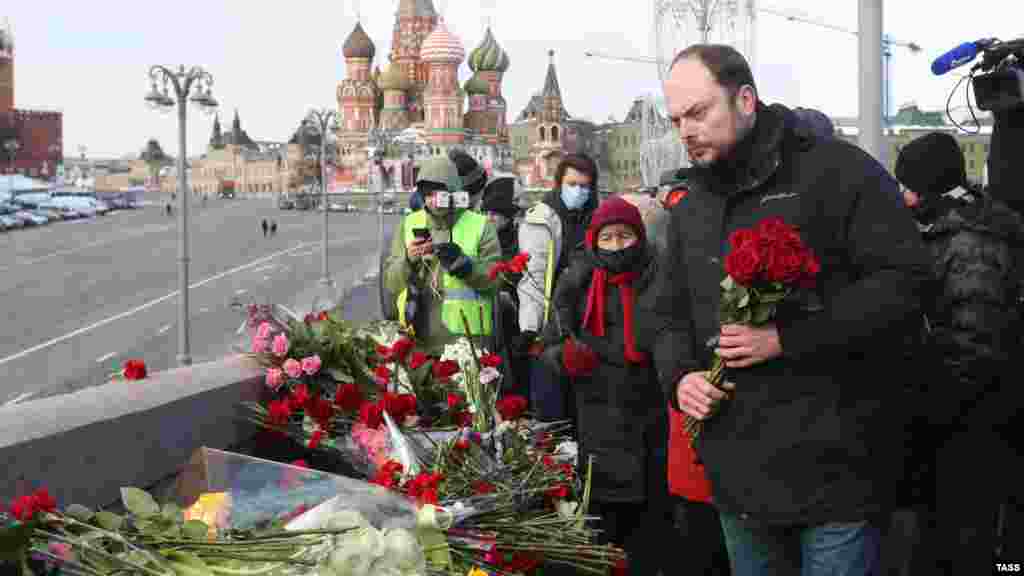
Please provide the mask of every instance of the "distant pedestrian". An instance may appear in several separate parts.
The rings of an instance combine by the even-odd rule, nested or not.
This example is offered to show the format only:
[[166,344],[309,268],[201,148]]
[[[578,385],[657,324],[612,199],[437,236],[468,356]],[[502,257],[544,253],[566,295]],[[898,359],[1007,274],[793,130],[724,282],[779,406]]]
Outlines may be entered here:
[[263,219],[261,223],[262,231],[265,238],[267,237],[268,231],[268,227],[269,227],[267,219]]
[[277,236],[276,235],[277,229],[277,225],[276,221],[271,221],[270,230],[271,237]]

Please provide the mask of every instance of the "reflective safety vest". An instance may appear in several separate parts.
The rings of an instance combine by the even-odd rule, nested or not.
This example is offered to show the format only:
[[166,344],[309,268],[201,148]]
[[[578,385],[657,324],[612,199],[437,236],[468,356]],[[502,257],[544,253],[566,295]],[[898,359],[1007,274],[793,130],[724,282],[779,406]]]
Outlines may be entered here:
[[[460,279],[446,273],[442,273],[442,288],[441,318],[448,331],[453,334],[466,335],[460,311],[464,314],[469,324],[470,336],[486,336],[492,333],[492,300],[489,296],[480,294]],[[472,259],[477,258],[479,245],[487,222],[487,217],[472,211],[464,210],[452,230],[452,241],[460,247],[464,255]],[[429,228],[428,214],[423,210],[419,210],[408,215],[404,220],[403,234],[406,246],[414,240],[413,228]],[[397,308],[400,324],[408,326],[405,309],[409,290],[403,289],[397,298]],[[430,310],[420,310],[416,313],[430,314]]]

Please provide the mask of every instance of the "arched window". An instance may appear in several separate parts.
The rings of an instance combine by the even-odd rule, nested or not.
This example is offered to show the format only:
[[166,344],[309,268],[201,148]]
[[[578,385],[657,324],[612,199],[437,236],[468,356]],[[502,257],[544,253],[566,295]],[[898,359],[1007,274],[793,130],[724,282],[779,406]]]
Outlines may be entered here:
[[543,142],[547,139],[545,137],[546,135],[544,126],[540,126],[542,127],[539,127],[539,140]]
[[551,129],[551,137],[552,141],[557,142],[559,141],[559,134],[558,127],[554,125]]

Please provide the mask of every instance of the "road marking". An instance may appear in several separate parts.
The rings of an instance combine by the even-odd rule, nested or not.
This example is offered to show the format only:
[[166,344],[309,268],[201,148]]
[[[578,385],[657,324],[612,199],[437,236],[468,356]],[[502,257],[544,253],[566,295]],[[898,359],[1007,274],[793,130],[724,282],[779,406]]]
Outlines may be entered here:
[[25,392],[10,400],[1,405],[0,406],[1,407],[13,406],[29,398],[35,394],[35,392]]
[[168,324],[161,327],[161,328],[158,332],[159,336],[165,333],[169,330],[170,330],[171,326],[172,325]]
[[[176,297],[180,292],[177,290],[171,293],[143,304],[134,308],[81,328],[0,359],[0,366],[12,361],[19,359],[37,351],[42,350],[69,339],[89,332],[95,329],[140,312]],[[306,247],[317,242],[302,242],[291,248],[279,251],[253,261],[222,272],[189,286],[190,291],[233,274],[262,264],[272,259]]]
[[[0,266],[0,271],[4,271],[19,266],[37,264],[57,257],[71,255],[92,248],[114,243],[114,242],[139,236],[154,232],[164,232],[175,227],[172,225],[160,226],[155,228],[150,225],[129,231],[125,234],[112,239],[100,240],[78,246],[68,249],[60,250],[52,253],[7,265]],[[76,222],[82,222],[86,219],[84,219]]]
[[235,295],[237,296],[240,296],[245,294],[249,291],[246,289],[239,289],[235,291]]
[[277,266],[276,264],[268,264],[270,265],[262,266],[253,270],[253,272],[261,272],[267,270],[272,270],[278,267]]
[[111,352],[101,357],[96,360],[97,363],[102,363],[112,358],[118,354],[115,352]]
[[316,251],[307,251],[309,252],[304,252],[292,255],[295,257],[303,257],[310,256],[316,253]]

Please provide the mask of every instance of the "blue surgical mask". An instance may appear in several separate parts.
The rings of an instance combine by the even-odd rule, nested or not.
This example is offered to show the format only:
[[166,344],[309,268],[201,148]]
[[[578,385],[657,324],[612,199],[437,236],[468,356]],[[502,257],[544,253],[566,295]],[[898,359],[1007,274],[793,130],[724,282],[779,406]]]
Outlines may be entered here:
[[563,185],[561,189],[561,198],[566,207],[572,210],[578,210],[584,206],[590,196],[590,188],[577,185]]

